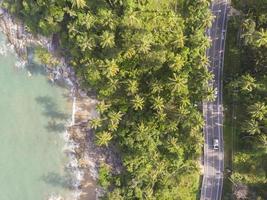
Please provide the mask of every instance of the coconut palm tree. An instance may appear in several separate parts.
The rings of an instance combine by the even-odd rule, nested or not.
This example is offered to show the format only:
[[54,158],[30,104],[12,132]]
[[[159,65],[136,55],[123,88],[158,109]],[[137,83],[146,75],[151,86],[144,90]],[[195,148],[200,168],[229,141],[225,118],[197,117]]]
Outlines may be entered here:
[[210,62],[209,58],[205,55],[201,55],[199,61],[200,66],[209,66]]
[[113,14],[111,10],[105,9],[99,9],[97,16],[98,18],[98,23],[102,25],[101,26],[107,27],[111,30],[114,30],[116,28],[117,22],[116,15]]
[[244,33],[241,36],[241,38],[244,38],[244,42],[247,46],[247,44],[252,44],[254,39],[254,35],[256,24],[252,19],[247,19],[243,22],[242,27]]
[[172,65],[171,63],[170,67],[171,69],[176,72],[180,71],[184,64],[184,60],[182,56],[178,55],[174,58]]
[[120,120],[121,121],[123,114],[122,115],[121,111],[117,112],[111,111],[108,115],[110,122],[109,126],[109,130],[113,131],[117,130]]
[[111,133],[106,131],[101,131],[103,132],[98,132],[96,135],[96,144],[100,146],[108,146],[108,144],[112,138],[112,137]]
[[119,71],[119,67],[114,59],[110,60],[106,60],[105,63],[106,63],[105,65],[104,74],[109,78],[110,78],[116,75]]
[[167,115],[162,109],[160,110],[158,110],[156,114],[157,118],[161,121],[164,121],[166,119]]
[[260,126],[259,128],[259,123],[255,120],[247,120],[249,121],[245,121],[242,127],[243,131],[247,132],[252,135],[258,134],[261,133]]
[[90,127],[94,129],[96,129],[100,127],[101,127],[102,123],[102,119],[98,118],[95,118],[91,120],[90,123]]
[[155,82],[154,80],[152,84],[151,85],[151,93],[154,94],[158,94],[163,91],[163,84],[161,83],[157,80]]
[[173,73],[173,77],[168,79],[172,82],[169,83],[170,88],[172,88],[172,93],[183,93],[187,92],[187,77],[185,75]]
[[81,35],[77,36],[77,41],[82,51],[91,50],[95,47],[95,41],[94,39],[90,37],[89,36],[89,39],[87,35],[79,36]]
[[117,79],[109,79],[108,83],[108,87],[109,87],[111,91],[116,91],[117,89],[119,84],[119,80]]
[[144,36],[143,36],[140,41],[139,50],[141,52],[145,54],[149,52],[151,49],[152,37],[153,36],[149,34]]
[[158,96],[154,98],[153,99],[153,103],[152,108],[158,111],[159,111],[163,110],[165,106],[164,105],[164,99],[162,97]]
[[242,76],[240,81],[241,87],[242,90],[245,91],[251,92],[253,89],[257,87],[256,81],[254,77],[253,77],[249,74],[244,75]]
[[72,7],[83,8],[86,6],[86,0],[72,0]]
[[177,34],[175,34],[172,44],[177,48],[181,48],[185,46],[184,45],[186,37],[184,36],[182,31],[178,31],[180,32],[177,32]]
[[255,42],[257,47],[259,47],[263,46],[267,47],[267,31],[263,30],[265,29],[260,29],[262,30],[256,32],[255,35],[256,33],[256,40]]
[[138,91],[138,82],[135,80],[129,80],[127,84],[128,88],[127,88],[131,95],[132,94],[133,95],[137,93]]
[[104,31],[102,35],[100,37],[100,44],[102,48],[106,48],[107,47],[111,48],[115,46],[115,37],[113,33],[106,31]]
[[133,11],[129,12],[129,11],[125,13],[123,20],[123,24],[126,26],[128,26],[138,28],[140,27],[141,23],[138,17],[137,16],[136,12],[131,12]]
[[264,102],[258,102],[250,106],[249,107],[249,112],[254,119],[263,120],[267,113],[267,107]]
[[214,101],[216,97],[215,92],[215,90],[213,88],[209,87],[208,86],[205,98],[206,101],[210,102]]
[[135,95],[134,99],[132,100],[134,109],[137,110],[142,110],[144,106],[144,98],[140,97],[139,95]]
[[110,105],[105,103],[104,101],[101,101],[97,104],[96,108],[99,113],[102,114],[106,111],[107,111],[110,106]]

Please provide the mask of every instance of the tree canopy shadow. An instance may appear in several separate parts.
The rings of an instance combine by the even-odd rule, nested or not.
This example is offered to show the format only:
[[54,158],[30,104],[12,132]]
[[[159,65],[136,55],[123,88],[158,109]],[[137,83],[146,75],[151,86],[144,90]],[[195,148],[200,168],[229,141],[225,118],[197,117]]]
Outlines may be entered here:
[[36,98],[36,102],[42,106],[44,110],[43,115],[49,118],[49,122],[48,123],[45,127],[48,131],[53,132],[62,132],[64,131],[66,127],[65,126],[66,121],[69,117],[69,115],[67,113],[60,111],[57,104],[53,101],[52,97],[46,96],[40,96]]
[[47,72],[46,72],[44,67],[42,65],[34,63],[28,63],[30,64],[26,65],[26,69],[33,75],[40,75],[38,74],[43,75],[47,75]]
[[62,133],[66,128],[64,123],[59,123],[54,120],[50,120],[46,126],[45,128],[50,132],[58,132]]
[[60,187],[69,189],[73,189],[73,184],[71,176],[66,174],[67,175],[61,175],[57,173],[53,172],[49,172],[41,177],[41,180],[48,184],[49,184],[55,187]]

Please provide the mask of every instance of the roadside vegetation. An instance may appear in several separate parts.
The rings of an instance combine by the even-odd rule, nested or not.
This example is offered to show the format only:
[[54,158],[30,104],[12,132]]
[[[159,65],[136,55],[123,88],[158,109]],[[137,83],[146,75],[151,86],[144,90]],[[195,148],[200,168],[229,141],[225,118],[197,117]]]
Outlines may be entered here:
[[226,58],[225,62],[224,79],[226,116],[224,133],[226,141],[228,141],[226,148],[226,168],[233,170],[225,184],[225,192],[224,199],[254,199],[256,200],[267,199],[267,104],[267,11],[267,1],[256,1],[232,1],[234,8],[238,10],[230,19],[228,27]]
[[214,98],[214,91],[208,87],[208,83],[212,76],[207,70],[208,60],[205,53],[211,41],[205,36],[205,31],[210,24],[212,18],[209,8],[210,1],[206,0],[111,0],[45,0],[41,1],[23,0],[6,0],[3,5],[12,13],[24,21],[28,29],[35,33],[59,38],[60,50],[64,56],[68,58],[84,88],[95,92],[99,103],[97,107],[101,117],[92,120],[89,125],[95,129],[96,143],[100,146],[116,146],[120,152],[124,169],[119,173],[114,173],[110,167],[104,164],[100,168],[100,183],[108,192],[104,198],[113,200],[128,199],[134,199],[187,200],[196,199],[199,187],[199,166],[198,161],[202,151],[203,139],[202,129],[203,121],[201,106],[203,100],[210,100]]

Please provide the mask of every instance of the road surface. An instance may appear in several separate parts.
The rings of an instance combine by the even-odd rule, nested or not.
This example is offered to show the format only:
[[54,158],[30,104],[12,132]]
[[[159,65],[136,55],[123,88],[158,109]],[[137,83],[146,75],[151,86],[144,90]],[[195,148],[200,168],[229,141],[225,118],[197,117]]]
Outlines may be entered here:
[[[207,102],[203,103],[203,112],[205,121],[204,134],[205,138],[204,149],[204,173],[201,191],[201,200],[220,200],[222,196],[224,161],[223,134],[223,117],[222,94],[222,76],[224,53],[227,20],[228,4],[227,0],[213,0],[212,2],[211,9],[215,18],[212,24],[212,26],[207,32],[207,33],[212,41],[212,45],[207,52],[207,56],[209,57],[210,61],[210,65],[209,69],[214,75],[214,79],[210,83],[215,89],[216,99],[212,102]],[[219,149],[213,149],[213,140],[218,138],[219,142]]]

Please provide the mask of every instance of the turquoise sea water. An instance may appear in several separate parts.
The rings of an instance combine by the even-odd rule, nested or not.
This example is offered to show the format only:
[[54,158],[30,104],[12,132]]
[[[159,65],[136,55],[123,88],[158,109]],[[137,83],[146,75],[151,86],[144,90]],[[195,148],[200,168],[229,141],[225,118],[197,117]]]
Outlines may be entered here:
[[[63,136],[66,122],[71,116],[71,107],[66,96],[67,90],[49,83],[43,71],[36,65],[23,69],[16,68],[15,64],[18,60],[14,53],[9,53],[5,56],[0,55],[0,155],[0,200],[46,200],[52,193],[64,196],[68,196],[71,191],[70,176],[65,167],[68,160],[67,156],[63,152],[64,143]],[[3,43],[3,35],[0,35],[0,42]],[[28,70],[31,71],[32,77],[29,76]]]

